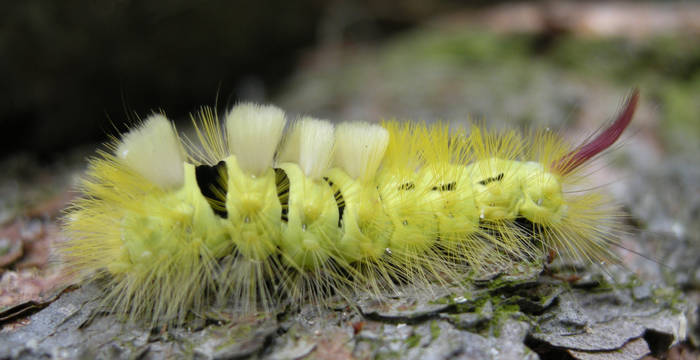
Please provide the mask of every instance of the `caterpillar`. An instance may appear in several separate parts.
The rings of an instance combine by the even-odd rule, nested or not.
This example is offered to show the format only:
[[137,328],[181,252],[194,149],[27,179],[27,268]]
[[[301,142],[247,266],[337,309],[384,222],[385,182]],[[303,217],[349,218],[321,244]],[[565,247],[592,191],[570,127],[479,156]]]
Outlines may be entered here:
[[104,302],[131,321],[178,324],[216,304],[227,304],[238,315],[274,310],[285,303],[307,301],[321,303],[332,295],[350,296],[359,292],[381,297],[407,284],[420,288],[429,283],[460,283],[470,273],[512,269],[520,263],[539,261],[549,253],[587,262],[613,262],[617,259],[610,247],[623,229],[620,211],[605,194],[590,189],[585,170],[593,159],[612,145],[631,121],[640,96],[635,89],[612,124],[580,146],[573,146],[551,129],[532,131],[490,130],[478,125],[458,129],[446,123],[384,121],[381,125],[362,122],[334,123],[304,116],[288,124],[283,110],[271,105],[240,103],[229,110],[221,120],[215,110],[206,107],[191,116],[197,139],[181,137],[164,114],[154,114],[92,157],[78,189],[84,194],[67,208],[63,227],[68,239],[59,249],[64,266],[80,280],[98,282],[104,291]]

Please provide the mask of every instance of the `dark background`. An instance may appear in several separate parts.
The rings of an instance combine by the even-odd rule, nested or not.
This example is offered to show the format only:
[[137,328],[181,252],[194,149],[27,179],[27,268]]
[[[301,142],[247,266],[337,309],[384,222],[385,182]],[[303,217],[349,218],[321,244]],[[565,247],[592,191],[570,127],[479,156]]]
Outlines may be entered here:
[[[688,1],[664,1],[603,3],[588,1],[555,2],[547,1],[520,2],[435,0],[231,1],[138,0],[68,1],[25,0],[0,2],[0,160],[19,153],[41,162],[52,162],[63,152],[80,144],[101,142],[126,129],[126,124],[153,111],[164,110],[170,118],[181,122],[202,105],[216,105],[221,109],[240,100],[271,101],[289,110],[342,119],[373,119],[379,116],[404,116],[414,118],[437,118],[449,115],[454,105],[466,109],[456,115],[488,116],[489,121],[501,121],[499,111],[505,109],[506,120],[529,123],[531,119],[562,120],[581,110],[597,85],[616,88],[608,94],[617,102],[632,87],[639,86],[646,97],[644,103],[659,110],[662,141],[669,149],[700,150],[691,144],[700,138],[700,24],[700,8]],[[484,74],[478,81],[485,90],[460,93],[464,101],[450,93],[434,102],[431,95],[419,91],[423,83],[410,84],[410,77],[434,77],[446,63],[457,66],[450,75],[430,86],[452,86],[450,80],[474,84],[474,74]],[[570,72],[585,89],[575,92],[541,90],[540,82],[556,83],[559,71]],[[373,61],[380,84],[358,78],[352,66]],[[311,98],[303,89],[326,80],[326,97]],[[569,104],[556,113],[529,109],[560,101]],[[376,113],[366,110],[377,104],[401,103],[400,98],[430,101],[419,108],[415,100],[405,100],[402,107],[374,106]],[[542,75],[535,70],[543,64],[552,71]],[[498,77],[513,70],[506,82]],[[604,106],[599,99],[590,99],[597,106]]]
[[372,41],[412,26],[424,18],[457,7],[447,1],[391,1],[329,2],[317,0],[283,1],[164,1],[160,0],[58,1],[29,0],[3,2],[0,6],[0,119],[0,154],[7,155],[20,151],[36,154],[40,159],[49,160],[59,151],[84,142],[104,140],[104,133],[114,133],[112,123],[119,124],[155,109],[166,109],[169,115],[179,118],[200,106],[234,102],[240,99],[262,100],[274,92],[298,63],[302,54],[328,39],[328,28],[341,26],[340,38],[329,41],[355,42]]

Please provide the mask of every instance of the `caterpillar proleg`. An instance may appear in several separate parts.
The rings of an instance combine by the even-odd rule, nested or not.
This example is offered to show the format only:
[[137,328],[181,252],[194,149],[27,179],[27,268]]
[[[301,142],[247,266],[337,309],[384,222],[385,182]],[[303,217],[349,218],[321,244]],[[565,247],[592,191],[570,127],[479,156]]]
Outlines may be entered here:
[[460,282],[468,271],[479,272],[495,268],[506,271],[521,262],[534,262],[551,252],[578,260],[615,262],[610,246],[622,230],[621,214],[609,198],[596,190],[572,191],[586,188],[585,168],[591,160],[615,142],[631,120],[640,95],[635,90],[614,122],[590,141],[573,147],[554,131],[493,131],[474,125],[465,130],[440,123],[386,121],[382,125],[360,122],[334,124],[305,116],[288,124],[284,112],[276,107],[244,103],[236,105],[221,119],[208,107],[192,117],[199,143],[182,139],[164,115],[152,115],[92,159],[79,188],[85,194],[68,208],[64,227],[69,239],[59,248],[67,269],[86,281],[100,279],[107,305],[130,320],[158,323],[183,323],[189,313],[198,313],[217,303],[227,303],[242,315],[275,308],[286,301],[322,301],[330,296],[367,292],[379,298],[405,284]]

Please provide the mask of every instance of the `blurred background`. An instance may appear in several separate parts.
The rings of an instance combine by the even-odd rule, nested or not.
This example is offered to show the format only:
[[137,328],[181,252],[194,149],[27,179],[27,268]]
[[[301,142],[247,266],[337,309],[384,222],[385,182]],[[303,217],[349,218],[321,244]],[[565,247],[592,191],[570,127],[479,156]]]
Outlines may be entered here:
[[382,116],[457,120],[468,114],[493,121],[558,123],[578,120],[580,112],[595,112],[596,121],[604,121],[631,87],[639,85],[645,98],[644,104],[658,112],[660,124],[645,118],[647,128],[663,129],[663,140],[687,134],[684,141],[666,141],[660,146],[697,146],[700,81],[700,7],[694,3],[657,2],[627,3],[559,2],[464,2],[445,0],[415,1],[271,1],[264,4],[221,1],[168,1],[154,0],[60,1],[29,0],[3,3],[0,13],[0,154],[29,153],[41,160],[51,160],[60,152],[88,142],[102,141],[124,122],[160,109],[178,121],[202,105],[228,106],[242,99],[277,103],[289,111],[333,118],[375,120]]
[[464,121],[477,118],[492,126],[553,126],[575,139],[603,126],[613,116],[632,87],[638,87],[643,97],[634,123],[624,137],[624,146],[612,153],[613,170],[602,170],[595,174],[608,183],[649,239],[648,244],[637,239],[628,246],[672,266],[673,271],[649,270],[650,276],[684,288],[688,297],[696,300],[700,282],[700,223],[700,6],[698,2],[480,1],[432,0],[332,1],[310,0],[253,2],[161,0],[52,1],[28,0],[0,3],[0,173],[0,307],[36,296],[52,282],[41,272],[47,263],[49,242],[60,236],[56,222],[62,208],[76,194],[70,190],[95,147],[141,116],[163,109],[171,119],[186,124],[190,113],[207,104],[222,110],[241,100],[275,103],[293,115],[304,114],[336,120],[379,120],[390,116],[402,119]]

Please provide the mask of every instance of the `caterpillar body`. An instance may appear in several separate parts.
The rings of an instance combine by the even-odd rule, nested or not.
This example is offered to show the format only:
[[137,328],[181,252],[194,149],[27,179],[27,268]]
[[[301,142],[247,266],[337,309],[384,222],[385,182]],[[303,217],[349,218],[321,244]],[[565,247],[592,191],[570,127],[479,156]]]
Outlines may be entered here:
[[446,123],[342,123],[338,125],[304,116],[287,126],[283,111],[275,107],[243,103],[231,108],[221,124],[215,111],[205,108],[192,117],[199,144],[180,137],[165,116],[155,113],[89,161],[89,168],[79,187],[84,195],[68,208],[64,227],[69,239],[59,249],[67,269],[86,280],[100,279],[106,302],[130,320],[182,324],[190,313],[198,313],[215,304],[229,304],[239,315],[273,309],[286,302],[308,300],[321,303],[330,296],[367,292],[380,297],[405,284],[446,283],[459,282],[467,273],[510,268],[521,262],[534,262],[551,252],[586,261],[615,261],[609,246],[621,230],[620,213],[606,195],[585,188],[588,161],[615,142],[631,120],[639,97],[636,90],[611,126],[581,146],[571,146],[553,131],[490,131],[474,125],[467,129],[453,129]]

